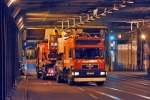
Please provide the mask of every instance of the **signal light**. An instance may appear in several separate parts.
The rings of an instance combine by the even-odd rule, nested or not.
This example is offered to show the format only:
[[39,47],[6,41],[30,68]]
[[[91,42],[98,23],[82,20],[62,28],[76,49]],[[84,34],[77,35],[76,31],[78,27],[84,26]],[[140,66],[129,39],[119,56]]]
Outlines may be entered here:
[[114,53],[114,51],[112,50],[109,52]]
[[110,39],[113,40],[114,38],[114,36],[111,36]]

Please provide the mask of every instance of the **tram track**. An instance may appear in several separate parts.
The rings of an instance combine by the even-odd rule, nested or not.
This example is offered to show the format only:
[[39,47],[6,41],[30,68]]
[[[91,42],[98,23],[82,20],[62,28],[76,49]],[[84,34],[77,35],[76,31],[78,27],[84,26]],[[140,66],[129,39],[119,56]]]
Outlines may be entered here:
[[[132,83],[130,82],[137,84],[145,86],[150,87],[150,80],[146,79],[147,78],[142,78],[142,79],[138,77],[132,76],[122,75],[119,74],[115,75],[108,75],[107,78],[109,80],[113,80],[111,79],[115,80],[113,79],[118,80],[129,82]],[[120,76],[117,76],[118,75]]]

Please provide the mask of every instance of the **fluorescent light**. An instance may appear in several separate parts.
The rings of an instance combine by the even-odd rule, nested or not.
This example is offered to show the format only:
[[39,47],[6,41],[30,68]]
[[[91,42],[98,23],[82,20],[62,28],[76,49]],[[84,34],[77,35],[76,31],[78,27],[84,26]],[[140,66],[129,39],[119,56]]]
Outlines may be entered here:
[[126,7],[126,5],[120,4],[122,5],[118,5],[121,7]]
[[10,7],[10,5],[16,0],[10,0],[7,4],[8,7]]
[[135,3],[132,1],[128,1],[128,3]]

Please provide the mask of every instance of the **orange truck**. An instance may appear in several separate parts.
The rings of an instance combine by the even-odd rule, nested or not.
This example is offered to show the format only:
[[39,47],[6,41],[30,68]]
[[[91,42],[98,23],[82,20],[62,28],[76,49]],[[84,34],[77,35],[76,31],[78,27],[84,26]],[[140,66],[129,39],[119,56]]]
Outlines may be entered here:
[[104,46],[104,38],[103,40],[100,36],[92,34],[82,33],[84,34],[73,34],[67,37],[62,38],[58,38],[58,52],[59,56],[55,64],[56,78],[57,83],[66,81],[69,84],[67,85],[72,85],[77,82],[96,82],[97,85],[103,85],[106,80],[106,76],[107,72],[105,70],[105,65]]
[[43,80],[47,78],[48,77],[55,77],[55,75],[56,75],[54,70],[54,66],[56,62],[57,56],[57,38],[60,36],[58,35],[49,35],[49,36],[48,40],[44,40],[37,44],[37,53],[36,66],[37,78],[41,78],[41,76]]

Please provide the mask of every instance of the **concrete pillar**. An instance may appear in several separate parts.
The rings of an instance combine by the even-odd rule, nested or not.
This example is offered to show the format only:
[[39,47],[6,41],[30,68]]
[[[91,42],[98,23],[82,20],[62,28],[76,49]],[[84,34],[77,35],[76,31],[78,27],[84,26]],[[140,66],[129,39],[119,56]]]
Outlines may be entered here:
[[137,32],[134,32],[132,35],[132,68],[133,70],[137,70]]
[[5,26],[4,21],[4,12],[5,14],[4,10],[5,6],[4,4],[4,0],[0,0],[0,41],[1,39],[0,45],[0,49],[1,47],[0,52],[0,60],[1,58],[0,63],[0,67],[1,65],[0,70],[0,100],[5,100],[6,95],[5,82],[5,54],[4,56],[5,52],[5,47],[4,32],[4,24]]
[[18,60],[21,61],[22,61],[22,44],[23,34],[22,36],[23,30],[21,30],[20,32],[19,30],[18,37]]
[[[143,60],[147,61],[147,63],[146,63],[144,64],[150,65],[148,64],[147,64],[149,62],[150,64],[149,60],[150,60],[150,38],[149,40],[150,36],[149,34],[150,32],[150,28],[148,27],[144,28],[139,31],[144,35],[145,35],[146,38],[142,40],[144,41],[145,41],[145,42],[149,47],[148,46],[149,49],[147,53],[146,52],[146,51],[142,52],[145,53],[148,55],[148,58],[145,58]],[[147,66],[147,69],[145,66],[146,70],[145,68],[146,72],[147,70],[147,74],[150,78],[150,66]],[[142,56],[144,57],[144,55]]]

